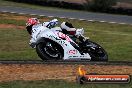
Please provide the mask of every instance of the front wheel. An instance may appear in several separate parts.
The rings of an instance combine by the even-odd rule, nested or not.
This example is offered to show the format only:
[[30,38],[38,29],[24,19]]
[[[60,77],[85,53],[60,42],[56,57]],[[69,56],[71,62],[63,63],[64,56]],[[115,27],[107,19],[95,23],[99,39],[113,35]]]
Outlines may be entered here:
[[87,52],[88,52],[91,57],[91,61],[108,61],[108,56],[106,51],[98,44],[92,41],[88,41],[86,45],[87,48],[85,48]]
[[39,57],[43,60],[61,60],[63,57],[63,50],[61,46],[60,45],[56,43],[51,40],[46,40],[46,42],[42,42],[37,45],[36,47],[36,51]]

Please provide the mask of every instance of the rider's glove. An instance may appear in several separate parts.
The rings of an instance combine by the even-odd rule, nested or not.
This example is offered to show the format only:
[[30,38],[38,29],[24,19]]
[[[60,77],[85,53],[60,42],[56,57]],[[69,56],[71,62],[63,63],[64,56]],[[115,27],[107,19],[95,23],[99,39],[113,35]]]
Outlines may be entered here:
[[75,36],[78,37],[83,35],[84,33],[83,27],[82,29],[77,29],[76,32]]

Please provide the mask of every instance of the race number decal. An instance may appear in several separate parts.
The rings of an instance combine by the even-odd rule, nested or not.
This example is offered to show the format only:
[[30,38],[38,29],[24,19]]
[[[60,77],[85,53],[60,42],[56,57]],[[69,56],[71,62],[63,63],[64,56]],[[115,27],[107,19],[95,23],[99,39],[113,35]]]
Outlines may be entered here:
[[71,38],[70,40],[69,36],[67,36],[67,35],[60,32],[57,33],[60,38],[65,39],[67,40],[65,41],[71,42]]
[[77,50],[69,50],[68,53],[70,55],[72,55],[77,54]]

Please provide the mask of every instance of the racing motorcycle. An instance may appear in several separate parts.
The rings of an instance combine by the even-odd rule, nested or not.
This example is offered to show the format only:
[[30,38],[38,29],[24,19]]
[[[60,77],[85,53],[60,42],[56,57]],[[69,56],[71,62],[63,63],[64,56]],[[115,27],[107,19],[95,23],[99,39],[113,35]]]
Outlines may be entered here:
[[[55,61],[60,60],[77,61],[75,60],[79,61],[81,60],[92,61],[108,61],[108,56],[106,51],[98,44],[88,39],[84,42],[78,41],[80,40],[76,41],[74,40],[69,36],[67,35],[62,32],[60,27],[54,27],[56,28],[46,29],[46,28],[40,33],[39,33],[36,44],[36,51],[39,57],[43,60],[53,60]],[[84,37],[82,34],[81,37]],[[78,39],[76,38],[75,38],[76,40]]]

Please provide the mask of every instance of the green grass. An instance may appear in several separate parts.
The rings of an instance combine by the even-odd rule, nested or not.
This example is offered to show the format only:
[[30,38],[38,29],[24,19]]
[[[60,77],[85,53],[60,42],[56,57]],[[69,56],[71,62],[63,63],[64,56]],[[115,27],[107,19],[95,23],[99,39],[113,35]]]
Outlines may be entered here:
[[4,20],[6,19],[1,19],[0,24],[5,24],[3,23],[10,24],[17,24],[17,26],[24,26],[25,25],[25,21],[14,20],[12,19]]
[[[107,23],[91,22],[82,21],[65,19],[60,19],[58,18],[61,24],[62,21],[67,21],[73,23],[73,24],[76,28],[80,28],[83,27],[85,31],[85,36],[91,37],[90,38],[90,39],[98,43],[102,46],[103,46],[106,51],[108,52],[109,60],[112,61],[132,61],[132,26],[130,25],[111,24]],[[26,31],[27,30],[20,30],[16,28],[11,28],[13,29],[7,28],[1,28],[0,31],[0,60],[40,60],[33,48],[32,50],[28,44],[30,38]],[[25,26],[25,22],[24,20],[20,20],[20,21],[13,19],[15,20],[8,19],[2,15],[0,15],[1,16],[0,21],[1,19],[0,24],[9,24]],[[41,20],[42,22],[42,18],[45,19],[50,19],[52,18],[43,17],[39,17]],[[9,17],[13,16],[11,15],[15,15],[19,16],[20,15],[14,14],[8,14]],[[26,15],[26,17],[32,17],[27,15]]]
[[28,59],[26,60],[35,59],[37,58],[37,56],[34,50],[29,47],[28,43],[29,39],[28,41],[29,38],[28,35],[25,30],[11,29],[0,29],[1,30],[0,33],[0,42],[1,40],[0,44],[1,48],[0,49],[0,58],[2,58],[6,60],[13,60],[11,59],[21,60],[26,59],[24,60]]
[[107,88],[105,87],[110,88],[132,88],[132,83],[128,84],[87,84],[81,85],[74,82],[69,82],[62,80],[47,80],[43,81],[18,81],[8,82],[0,83],[0,88]]
[[23,3],[14,2],[12,1],[0,0],[0,6],[6,6],[19,7],[29,8],[34,9],[45,10],[58,11],[77,11],[79,10],[74,10],[61,8],[54,7],[50,7],[46,6],[48,7],[44,6],[35,5]]

